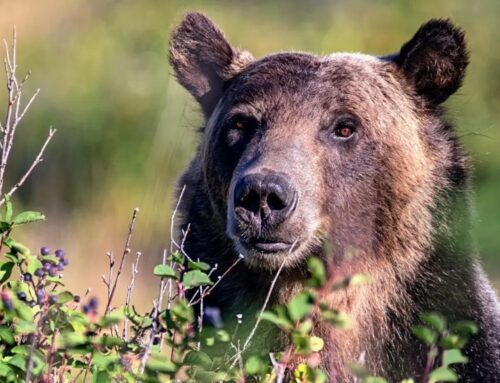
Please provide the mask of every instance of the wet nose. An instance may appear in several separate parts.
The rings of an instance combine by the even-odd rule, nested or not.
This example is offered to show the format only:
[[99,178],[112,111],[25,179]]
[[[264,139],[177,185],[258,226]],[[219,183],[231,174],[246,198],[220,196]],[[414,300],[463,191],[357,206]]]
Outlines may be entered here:
[[277,225],[283,222],[290,217],[296,206],[297,198],[297,193],[295,189],[287,180],[283,175],[270,173],[272,174],[252,174],[244,176],[237,182],[234,194],[234,207],[235,213],[239,219],[245,222],[256,225]]

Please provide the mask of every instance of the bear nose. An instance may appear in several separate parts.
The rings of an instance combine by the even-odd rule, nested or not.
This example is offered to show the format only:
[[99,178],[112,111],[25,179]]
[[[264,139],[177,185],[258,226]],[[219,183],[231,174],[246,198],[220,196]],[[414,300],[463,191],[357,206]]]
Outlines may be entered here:
[[273,174],[252,174],[242,177],[236,184],[234,195],[234,210],[239,219],[254,225],[261,225],[265,223],[268,225],[277,225],[285,221],[292,213],[296,207],[297,197],[297,192],[283,175]]

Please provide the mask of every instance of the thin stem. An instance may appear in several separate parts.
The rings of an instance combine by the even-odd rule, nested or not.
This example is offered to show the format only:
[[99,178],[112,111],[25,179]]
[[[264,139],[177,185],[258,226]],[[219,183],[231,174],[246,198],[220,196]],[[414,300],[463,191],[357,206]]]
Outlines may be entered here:
[[118,268],[114,282],[107,302],[105,311],[105,315],[109,313],[109,312],[114,294],[115,293],[119,277],[122,271],[125,259],[130,252],[130,245],[133,231],[138,212],[139,212],[139,208],[134,208],[133,213],[125,245],[120,262],[119,268]]

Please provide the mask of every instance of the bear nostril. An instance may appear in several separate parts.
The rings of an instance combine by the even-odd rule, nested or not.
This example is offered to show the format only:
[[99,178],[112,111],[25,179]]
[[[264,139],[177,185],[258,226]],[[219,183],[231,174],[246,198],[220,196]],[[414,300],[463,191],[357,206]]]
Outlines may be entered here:
[[261,199],[259,194],[254,190],[249,190],[247,193],[242,195],[237,202],[237,206],[244,208],[246,210],[251,212],[255,214],[260,210]]
[[274,193],[270,193],[267,197],[267,204],[270,210],[281,210],[287,207],[287,205],[285,201],[276,194]]

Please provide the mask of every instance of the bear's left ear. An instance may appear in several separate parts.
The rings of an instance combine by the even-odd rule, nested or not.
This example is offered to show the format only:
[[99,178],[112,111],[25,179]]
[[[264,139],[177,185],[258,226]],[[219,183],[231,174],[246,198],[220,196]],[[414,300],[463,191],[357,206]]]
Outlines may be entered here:
[[196,99],[200,104],[207,119],[222,95],[225,83],[246,67],[253,59],[250,53],[232,47],[226,39],[223,33],[209,18],[202,14],[193,12],[186,14],[180,25],[172,33],[170,44],[170,61],[178,80]]
[[449,20],[433,19],[421,26],[412,39],[403,45],[399,53],[392,58],[414,86],[417,92],[432,104],[436,105],[442,103],[451,95],[458,90],[462,83],[468,62],[468,54],[463,31],[453,25]]

